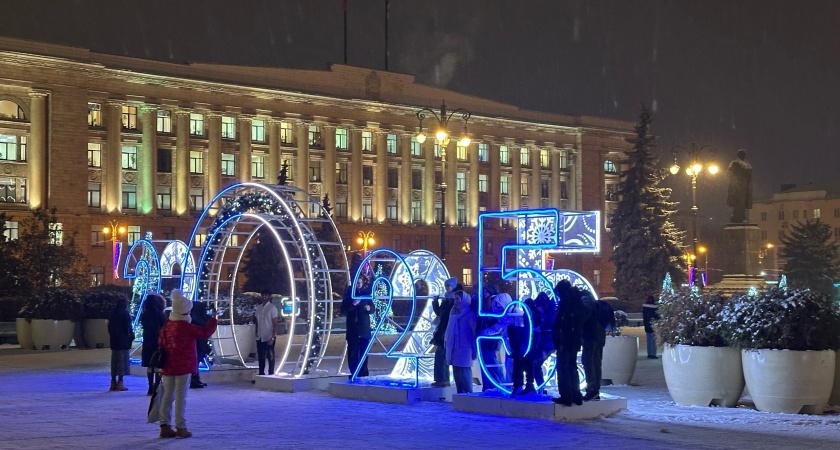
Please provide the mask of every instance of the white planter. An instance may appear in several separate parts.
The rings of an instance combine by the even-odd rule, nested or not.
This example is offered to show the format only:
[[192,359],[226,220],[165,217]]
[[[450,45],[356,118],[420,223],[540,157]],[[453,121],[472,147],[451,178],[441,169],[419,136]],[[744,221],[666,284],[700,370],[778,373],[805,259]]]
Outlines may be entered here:
[[736,405],[743,392],[745,384],[740,353],[738,349],[727,347],[704,347],[681,345],[673,346],[666,344],[662,358],[662,362],[667,386],[672,399],[679,405],[720,406],[732,407]]
[[746,384],[757,409],[769,412],[822,414],[831,393],[835,370],[836,356],[833,350],[817,351],[763,350],[754,351],[750,350],[742,350],[742,362]]
[[36,350],[57,350],[69,347],[71,340],[72,340],[75,326],[74,322],[69,320],[49,320],[33,319],[31,323],[33,342]]
[[30,350],[34,348],[34,343],[32,339],[32,332],[31,323],[25,319],[21,318],[16,318],[16,329],[17,339],[20,345],[21,349],[26,349]]
[[216,355],[222,358],[234,359],[238,359],[237,344],[243,358],[247,358],[249,354],[256,352],[255,325],[233,325],[233,331],[235,334],[235,341],[231,329],[231,325],[218,325],[216,330],[210,339]]
[[840,406],[840,357],[835,356],[835,371],[832,391],[828,403],[836,406]]
[[632,379],[635,369],[638,352],[638,337],[634,336],[608,336],[603,350],[602,367],[602,380],[609,380],[614,384],[625,385],[629,384]]
[[108,329],[108,319],[84,319],[84,336],[86,344],[90,347],[95,348],[108,348],[110,345],[110,335]]

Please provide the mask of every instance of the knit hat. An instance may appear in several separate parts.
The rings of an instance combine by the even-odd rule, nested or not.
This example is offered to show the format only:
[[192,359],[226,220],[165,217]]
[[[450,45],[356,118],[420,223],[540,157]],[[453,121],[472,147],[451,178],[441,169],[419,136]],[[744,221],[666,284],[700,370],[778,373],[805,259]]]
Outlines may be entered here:
[[449,288],[454,290],[458,283],[456,278],[455,277],[451,277],[444,282],[444,286]]
[[193,306],[192,302],[180,289],[176,289],[172,291],[171,296],[173,305],[172,310],[173,313],[178,314],[185,316],[189,315],[191,310]]

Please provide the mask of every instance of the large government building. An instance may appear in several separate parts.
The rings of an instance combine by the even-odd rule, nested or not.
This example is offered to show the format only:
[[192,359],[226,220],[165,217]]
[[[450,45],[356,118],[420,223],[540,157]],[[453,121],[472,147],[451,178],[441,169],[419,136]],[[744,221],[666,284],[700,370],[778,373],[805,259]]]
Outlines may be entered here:
[[[288,182],[319,196],[329,195],[335,220],[350,252],[360,251],[354,240],[360,231],[376,233],[376,246],[404,252],[419,248],[440,251],[440,220],[447,222],[446,266],[468,286],[476,283],[476,228],[479,212],[549,207],[607,212],[614,205],[617,160],[633,131],[633,123],[592,117],[570,116],[537,112],[415,83],[414,76],[335,64],[325,71],[203,64],[174,64],[96,53],[83,49],[0,37],[0,209],[12,215],[5,234],[14,239],[21,218],[32,208],[57,207],[61,230],[78,230],[77,242],[90,259],[93,283],[112,283],[110,240],[101,230],[112,223],[126,226],[128,244],[152,231],[154,238],[188,240],[196,217],[221,188],[240,181],[276,183],[282,167],[288,167]],[[609,261],[610,251],[606,218],[602,221],[601,254],[559,255],[554,265],[577,270],[591,281],[602,296],[611,294],[614,269]],[[459,144],[465,121],[456,114],[448,125],[453,137],[445,147],[432,135],[422,143],[417,141],[419,108],[439,109],[443,100],[449,109],[463,108],[471,113],[466,130],[473,140],[465,147]],[[486,245],[499,249],[504,242],[515,240],[514,233],[499,226]],[[442,199],[439,186],[445,175],[447,189]],[[423,122],[426,131],[433,127],[434,117]]]

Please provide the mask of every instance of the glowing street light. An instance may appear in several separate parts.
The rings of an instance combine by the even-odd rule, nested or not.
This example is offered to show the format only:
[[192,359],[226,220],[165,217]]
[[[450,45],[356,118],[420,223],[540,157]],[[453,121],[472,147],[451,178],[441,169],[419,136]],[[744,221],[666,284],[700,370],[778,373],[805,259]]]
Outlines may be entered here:
[[365,255],[369,254],[368,253],[368,247],[375,245],[374,232],[368,232],[360,231],[356,241],[361,247]]
[[121,243],[122,236],[126,235],[127,228],[123,225],[120,225],[118,221],[109,221],[109,226],[103,227],[102,231],[104,235],[109,236],[112,244],[113,258],[113,272],[114,280],[120,279],[118,271],[122,242]]
[[[716,150],[707,145],[699,147],[694,143],[691,143],[689,147],[677,146],[672,149],[674,157],[674,163],[669,169],[671,174],[676,175],[680,172],[680,167],[677,162],[677,155],[680,150],[686,153],[690,164],[686,167],[685,172],[691,179],[692,195],[692,205],[691,209],[693,218],[693,255],[698,254],[697,219],[697,215],[698,209],[696,200],[697,178],[703,171],[704,167],[702,159],[704,150],[711,157],[715,156]],[[718,174],[719,168],[716,164],[712,163],[706,167],[707,172],[713,175]],[[696,270],[696,259],[693,261],[692,268]]]

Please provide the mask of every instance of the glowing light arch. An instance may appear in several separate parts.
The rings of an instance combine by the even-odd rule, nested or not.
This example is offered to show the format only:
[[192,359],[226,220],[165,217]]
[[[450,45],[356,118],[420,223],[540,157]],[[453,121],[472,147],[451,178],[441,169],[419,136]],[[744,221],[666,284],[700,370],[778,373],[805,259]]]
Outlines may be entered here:
[[[339,353],[331,354],[328,344],[333,330],[333,319],[336,302],[332,278],[349,280],[347,262],[340,236],[332,219],[323,209],[318,199],[293,186],[240,183],[225,188],[210,202],[196,222],[190,241],[195,246],[198,237],[204,244],[190,249],[199,256],[192,272],[184,271],[184,280],[195,280],[193,300],[219,304],[232,302],[240,265],[244,256],[244,250],[262,228],[267,229],[280,248],[285,262],[285,271],[278,275],[288,277],[290,290],[285,296],[300,299],[300,304],[292,302],[292,312],[287,319],[288,335],[281,355],[277,359],[275,374],[285,374],[300,376],[330,370],[321,368],[323,361],[334,361],[331,370],[338,373],[345,357],[344,347]],[[234,339],[241,365],[253,366],[257,363],[247,363],[234,334],[226,339]],[[326,256],[332,251],[339,256],[337,263]],[[234,308],[228,308],[232,322]],[[321,234],[316,233],[314,226],[320,226]],[[297,333],[302,327],[306,333]]]

